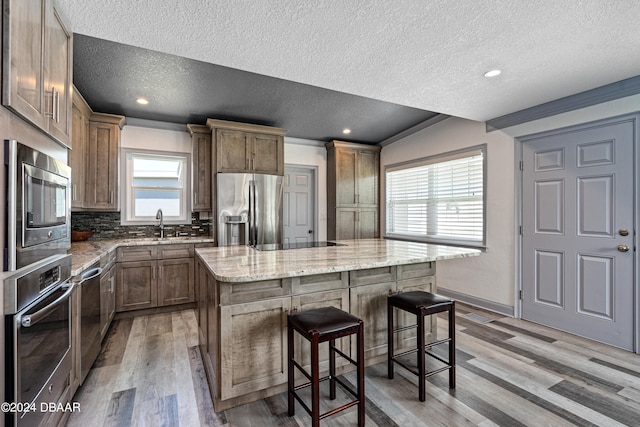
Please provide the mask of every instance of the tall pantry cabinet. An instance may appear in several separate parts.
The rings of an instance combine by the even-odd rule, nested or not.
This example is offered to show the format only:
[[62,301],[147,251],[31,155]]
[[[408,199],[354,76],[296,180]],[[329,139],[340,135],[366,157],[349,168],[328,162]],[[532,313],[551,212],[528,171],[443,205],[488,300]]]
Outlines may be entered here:
[[327,235],[328,239],[356,239],[375,238],[379,237],[379,154],[382,147],[334,140],[326,145],[327,151],[327,206],[328,222]]

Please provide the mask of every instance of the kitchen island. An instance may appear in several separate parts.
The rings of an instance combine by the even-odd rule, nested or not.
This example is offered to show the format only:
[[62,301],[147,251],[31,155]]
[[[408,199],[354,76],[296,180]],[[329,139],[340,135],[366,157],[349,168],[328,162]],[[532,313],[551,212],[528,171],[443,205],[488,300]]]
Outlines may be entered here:
[[[244,246],[196,249],[196,297],[198,301],[199,342],[215,410],[219,411],[285,391],[287,378],[286,316],[289,312],[331,305],[354,314],[364,320],[366,365],[386,360],[387,327],[386,296],[392,293],[415,290],[436,291],[436,261],[480,255],[480,251],[473,249],[379,239],[337,241],[341,246],[268,251],[260,251]],[[415,346],[415,329],[397,335],[397,351]],[[297,359],[309,363],[308,345],[296,344]],[[336,344],[348,355],[353,345],[348,337]],[[400,315],[397,326],[415,323],[414,318]],[[435,329],[435,317],[427,327],[429,340]],[[321,370],[325,369],[328,350],[323,349]]]

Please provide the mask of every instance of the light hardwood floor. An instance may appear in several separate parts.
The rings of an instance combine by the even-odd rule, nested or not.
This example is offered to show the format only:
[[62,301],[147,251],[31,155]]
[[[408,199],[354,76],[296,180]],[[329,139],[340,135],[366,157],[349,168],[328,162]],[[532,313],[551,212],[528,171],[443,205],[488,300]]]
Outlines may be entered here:
[[[387,379],[386,364],[373,365],[366,370],[366,422],[367,426],[564,426],[640,426],[640,356],[531,323],[498,315],[457,303],[457,389],[449,390],[447,372],[433,376],[427,384],[427,401],[422,403],[417,400],[417,379],[397,365],[395,380]],[[72,414],[67,426],[95,426],[310,426],[308,414],[298,405],[295,417],[287,417],[286,393],[218,413],[213,412],[197,342],[197,328],[194,310],[117,320],[113,323],[98,360],[74,398],[81,406],[81,412]],[[322,426],[355,426],[355,407],[346,412],[323,420]],[[483,324],[469,318],[468,313],[478,314],[492,321]],[[446,334],[446,318],[440,317],[438,321],[439,334]],[[344,376],[352,385],[356,375],[349,373]]]

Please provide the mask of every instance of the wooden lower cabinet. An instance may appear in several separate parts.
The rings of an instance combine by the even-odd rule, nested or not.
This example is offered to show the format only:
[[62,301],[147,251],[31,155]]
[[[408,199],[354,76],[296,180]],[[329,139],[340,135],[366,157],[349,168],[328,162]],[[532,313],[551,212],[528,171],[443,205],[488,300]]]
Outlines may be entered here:
[[116,293],[115,284],[116,274],[115,263],[105,267],[100,278],[100,299],[101,311],[100,309],[101,317],[100,321],[101,327],[101,339],[104,339],[115,313],[115,297]]
[[[396,287],[395,282],[385,282],[350,288],[350,303],[351,313],[364,321],[365,349],[365,359],[368,361],[377,356],[386,355],[387,351],[387,296],[395,291]],[[355,337],[351,342],[355,346]]]
[[191,257],[187,259],[167,259],[158,261],[158,268],[159,274],[157,296],[157,306],[163,306],[186,303],[195,301],[194,276],[194,261]]
[[287,379],[287,361],[286,316],[291,307],[291,297],[285,297],[220,307],[220,377],[221,381],[220,398],[224,400],[285,383]]
[[169,244],[157,246],[143,246],[121,247],[117,249],[117,273],[116,312],[167,306],[195,302],[196,298],[194,285],[195,281],[194,262],[193,254],[195,249],[193,244]]
[[378,212],[376,208],[337,208],[335,211],[336,218],[335,233],[335,239],[340,240],[361,239],[378,238]]
[[137,261],[118,263],[117,272],[117,298],[116,309],[118,312],[138,309],[151,308],[157,306],[157,261]]
[[[202,260],[198,257],[195,268],[198,307],[199,341],[215,409],[219,411],[284,391],[287,379],[287,333],[286,321],[288,313],[333,305],[364,320],[365,340],[365,364],[370,365],[385,360],[387,351],[387,295],[398,291],[435,290],[435,263],[416,264],[409,267],[397,266],[241,283],[218,282]],[[295,333],[295,357],[298,362],[308,367],[310,360],[310,344]],[[396,336],[398,349],[415,345],[415,329]],[[356,336],[339,339],[337,345],[346,355],[352,355],[356,344]],[[321,375],[328,371],[328,344],[322,344],[320,349]],[[416,324],[414,316],[401,316],[396,322],[400,325]],[[338,357],[337,366],[348,365],[345,360]],[[303,375],[296,373],[297,385],[303,381]],[[435,318],[428,329],[435,331]]]

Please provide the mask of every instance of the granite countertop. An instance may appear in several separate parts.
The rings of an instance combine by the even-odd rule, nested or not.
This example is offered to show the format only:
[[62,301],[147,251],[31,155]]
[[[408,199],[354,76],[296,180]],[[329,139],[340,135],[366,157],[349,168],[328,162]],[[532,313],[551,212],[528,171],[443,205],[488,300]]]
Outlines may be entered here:
[[155,245],[189,243],[193,244],[198,243],[212,243],[215,239],[208,237],[167,237],[162,239],[158,238],[144,238],[130,239],[108,240],[100,240],[77,242],[72,242],[71,249],[67,252],[72,255],[72,278],[80,274],[95,263],[100,261],[103,257],[107,257],[119,247],[124,246],[132,246]]
[[216,279],[225,282],[246,282],[326,273],[330,272],[354,270],[468,257],[480,255],[481,251],[476,249],[380,239],[335,241],[347,246],[316,247],[312,248],[266,251],[260,251],[244,246],[200,248],[195,251],[205,263]]

